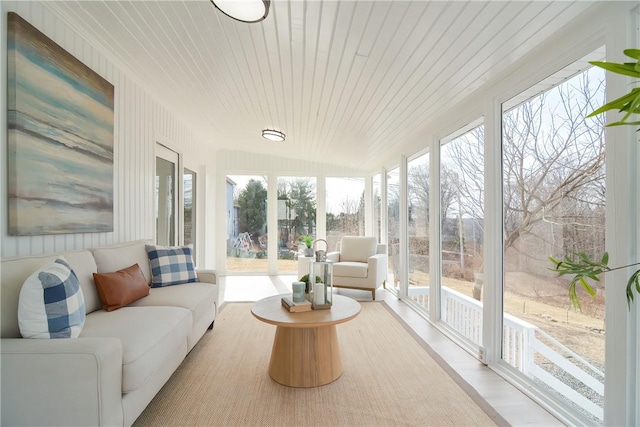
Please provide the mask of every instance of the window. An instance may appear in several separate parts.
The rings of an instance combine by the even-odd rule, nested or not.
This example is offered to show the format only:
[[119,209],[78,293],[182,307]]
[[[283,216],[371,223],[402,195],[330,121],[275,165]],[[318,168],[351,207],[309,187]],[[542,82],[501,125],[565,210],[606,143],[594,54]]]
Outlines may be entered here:
[[440,235],[442,276],[441,299],[441,320],[453,329],[465,339],[476,345],[482,345],[482,330],[483,308],[482,301],[483,279],[484,190],[484,127],[481,125],[468,130],[461,135],[445,138],[440,148],[440,213],[441,231]]
[[372,208],[373,216],[372,220],[374,236],[376,236],[379,242],[381,242],[382,232],[381,207],[381,201],[382,203],[381,194],[381,174],[377,174],[373,176],[372,193],[372,204],[373,204]]
[[400,172],[399,167],[387,172],[387,208],[388,212],[387,216],[388,248],[388,253],[389,265],[388,272],[387,289],[398,291],[399,287],[400,273],[400,261],[399,256],[400,250],[399,246],[400,240]]
[[278,213],[278,269],[279,273],[286,272],[297,273],[297,256],[302,236],[308,235],[316,240],[316,177],[278,177],[277,193]]
[[326,238],[329,251],[335,250],[337,244],[343,236],[347,235],[354,236],[364,235],[364,178],[336,177],[328,177],[326,180]]
[[268,272],[267,206],[267,181],[263,176],[229,175],[226,179],[226,188],[227,200],[226,204],[227,238],[227,248],[226,267],[228,272]]
[[410,298],[417,302],[424,310],[428,312],[429,290],[429,170],[429,154],[425,153],[409,161],[407,166],[408,227],[409,283],[408,294]]
[[582,311],[572,310],[568,296],[568,280],[550,273],[548,255],[561,259],[581,251],[599,259],[604,251],[605,185],[603,116],[586,119],[587,114],[604,103],[604,71],[591,67],[559,85],[520,102],[503,105],[503,190],[504,266],[502,359],[559,402],[582,414],[592,423],[602,423],[604,392],[605,303],[604,296],[605,277],[597,286],[597,294],[594,301],[581,290]]

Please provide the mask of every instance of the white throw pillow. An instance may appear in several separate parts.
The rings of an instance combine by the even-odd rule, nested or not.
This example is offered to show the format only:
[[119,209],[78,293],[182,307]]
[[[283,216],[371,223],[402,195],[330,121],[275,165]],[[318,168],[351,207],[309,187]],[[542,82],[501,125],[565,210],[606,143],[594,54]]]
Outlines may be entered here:
[[20,291],[18,313],[18,318],[21,335],[25,338],[77,338],[80,334],[85,321],[85,309],[83,296],[78,279],[76,275],[64,258],[60,257],[53,262],[36,271],[27,278]]

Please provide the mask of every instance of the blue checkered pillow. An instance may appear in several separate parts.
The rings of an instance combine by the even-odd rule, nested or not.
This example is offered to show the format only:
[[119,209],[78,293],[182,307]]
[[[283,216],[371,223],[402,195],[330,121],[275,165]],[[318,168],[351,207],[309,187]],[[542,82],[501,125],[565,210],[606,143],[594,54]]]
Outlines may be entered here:
[[19,297],[18,318],[21,335],[25,338],[77,338],[80,334],[85,321],[85,308],[83,295],[76,275],[64,258],[58,258],[51,264],[46,265],[29,276],[22,286]]
[[174,247],[168,247],[149,245],[145,245],[150,262],[152,279],[151,284],[151,288],[169,286],[198,281],[195,270],[192,258],[192,250],[190,246]]

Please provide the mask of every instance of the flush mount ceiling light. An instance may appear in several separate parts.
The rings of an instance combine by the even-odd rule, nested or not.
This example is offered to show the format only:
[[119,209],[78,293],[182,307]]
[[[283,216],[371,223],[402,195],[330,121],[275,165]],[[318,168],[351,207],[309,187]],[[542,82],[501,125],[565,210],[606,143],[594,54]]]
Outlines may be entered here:
[[255,23],[264,20],[268,14],[271,0],[210,0],[213,5],[224,14],[238,21],[246,23]]
[[268,140],[272,141],[281,142],[285,140],[286,136],[284,133],[276,130],[264,129],[262,132],[262,137]]

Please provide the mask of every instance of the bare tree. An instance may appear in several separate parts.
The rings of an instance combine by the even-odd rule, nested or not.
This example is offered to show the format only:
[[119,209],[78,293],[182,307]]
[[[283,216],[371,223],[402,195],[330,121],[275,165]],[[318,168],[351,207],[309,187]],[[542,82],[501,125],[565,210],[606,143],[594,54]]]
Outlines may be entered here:
[[[428,229],[428,224],[430,219],[429,206],[429,168],[428,164],[420,164],[409,168],[408,173],[408,193],[410,212],[410,223],[417,218],[424,222],[425,230]],[[451,180],[446,178],[441,180],[440,199],[441,206],[440,219],[442,225],[456,197],[455,189],[452,184]],[[448,168],[443,167],[443,176],[449,176],[450,172]]]
[[337,215],[333,215],[333,219],[327,227],[327,231],[338,231],[342,234],[359,235],[359,213],[360,215],[359,206],[359,201],[348,196],[340,201],[339,213]]
[[[604,74],[593,68],[554,88],[519,104],[503,114],[503,194],[504,246],[505,252],[511,248],[518,250],[526,243],[530,248],[528,257],[538,256],[540,263],[545,262],[549,251],[571,251],[589,241],[595,249],[603,238],[604,212],[604,122],[602,116],[585,119],[588,114],[602,104],[604,97]],[[482,145],[475,142],[485,139],[481,127],[465,135],[466,143],[452,145],[449,152],[451,167],[458,175],[462,209],[473,217],[483,218],[484,172]],[[479,291],[473,295],[479,297]]]
[[[552,219],[564,224],[568,212],[573,216],[585,213],[585,208],[592,204],[603,206],[604,156],[603,118],[584,119],[592,111],[595,98],[602,98],[602,81],[592,85],[588,73],[584,73],[572,79],[572,83],[560,85],[550,94],[546,93],[526,101],[507,112],[503,116],[503,174],[505,250],[512,246],[524,234],[531,233],[539,223]],[[549,96],[555,96],[558,100],[548,100]],[[537,234],[541,239],[547,236]]]
[[429,219],[429,167],[428,163],[422,163],[415,165],[409,164],[407,181],[408,183],[408,214],[410,234],[415,235],[417,234],[428,235]]
[[[461,278],[466,277],[466,268],[465,257],[468,253],[467,243],[471,239],[473,250],[471,254],[474,258],[470,268],[482,271],[483,263],[481,245],[484,223],[484,126],[477,126],[443,145],[441,149],[441,157],[442,165],[441,181],[448,183],[456,197],[457,207],[457,220],[448,220],[450,231],[446,234],[457,237],[457,247]],[[476,299],[480,299],[482,280],[476,276],[476,283],[474,287],[473,294]],[[464,226],[464,220],[471,220],[471,236],[467,236],[468,230]],[[445,236],[444,230],[441,235]]]
[[[399,183],[394,183],[390,180],[387,186],[387,217],[388,225],[389,243],[395,243],[397,244],[399,236],[400,214],[400,190]],[[399,173],[398,169],[392,171],[397,177]]]
[[448,169],[441,180],[451,181],[453,173],[457,174],[457,182],[453,183],[460,194],[460,203],[463,216],[484,220],[484,126],[478,126],[443,146],[443,153],[446,149],[447,158],[443,160],[443,168]]

